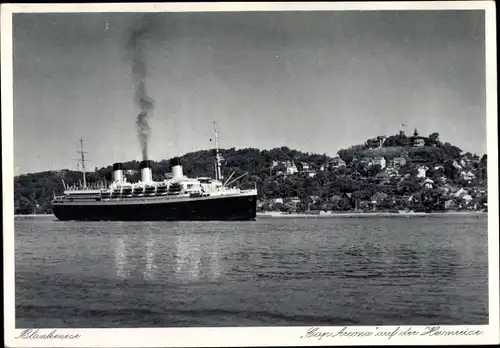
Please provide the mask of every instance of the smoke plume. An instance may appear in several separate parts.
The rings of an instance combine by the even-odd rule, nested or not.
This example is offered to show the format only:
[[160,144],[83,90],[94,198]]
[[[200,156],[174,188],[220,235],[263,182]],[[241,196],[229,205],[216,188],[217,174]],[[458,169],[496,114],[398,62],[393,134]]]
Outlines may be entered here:
[[151,129],[148,123],[148,117],[151,111],[154,107],[154,101],[148,96],[146,86],[146,79],[147,75],[146,60],[144,56],[144,48],[148,34],[152,31],[152,22],[147,20],[145,16],[136,29],[132,31],[131,35],[128,41],[128,49],[131,61],[132,74],[134,82],[135,102],[140,110],[136,120],[136,124],[143,160],[148,160],[148,141],[151,133]]

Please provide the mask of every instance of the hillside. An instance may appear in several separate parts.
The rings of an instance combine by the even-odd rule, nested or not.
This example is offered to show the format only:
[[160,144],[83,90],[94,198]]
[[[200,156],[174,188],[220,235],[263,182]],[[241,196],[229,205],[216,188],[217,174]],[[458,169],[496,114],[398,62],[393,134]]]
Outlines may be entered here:
[[[221,154],[224,159],[222,170],[224,178],[234,171],[236,176],[248,172],[238,183],[241,187],[257,186],[261,208],[294,211],[312,209],[335,210],[368,209],[424,209],[431,210],[456,209],[485,209],[487,200],[486,189],[487,158],[463,152],[458,147],[440,141],[437,132],[425,137],[417,136],[407,137],[401,133],[393,136],[368,139],[366,143],[338,151],[339,157],[333,158],[325,155],[305,153],[285,147],[263,150],[253,148],[239,149],[222,149]],[[66,169],[59,171],[50,171],[21,175],[14,178],[15,209],[17,214],[50,212],[50,203],[53,193],[59,194],[63,192],[63,179],[67,185],[76,185],[82,178],[81,172]],[[189,176],[214,176],[214,150],[203,150],[185,154],[182,158],[185,174]],[[112,164],[86,174],[90,186],[111,180]],[[162,181],[170,169],[169,159],[153,163],[153,179]],[[132,182],[139,180],[138,161],[124,162],[127,179]]]

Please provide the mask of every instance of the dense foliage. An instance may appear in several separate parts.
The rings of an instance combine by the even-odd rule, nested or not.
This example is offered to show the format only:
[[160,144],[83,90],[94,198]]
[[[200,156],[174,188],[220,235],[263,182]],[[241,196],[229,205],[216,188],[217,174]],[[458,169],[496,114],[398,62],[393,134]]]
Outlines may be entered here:
[[[440,143],[438,134],[434,133],[425,139],[425,147],[412,147],[411,140],[400,134],[386,138],[381,146],[374,148],[364,144],[340,150],[338,154],[346,166],[332,167],[333,158],[326,155],[306,153],[284,147],[267,150],[261,150],[253,148],[220,150],[223,160],[223,176],[227,178],[232,172],[234,178],[246,173],[237,183],[239,187],[257,187],[262,209],[278,209],[286,211],[329,210],[374,209],[390,209],[443,210],[445,202],[451,200],[455,209],[466,205],[451,194],[462,187],[467,188],[473,200],[466,202],[468,206],[484,207],[487,200],[485,195],[487,158],[485,154],[481,159],[469,153],[463,154],[461,149],[448,143]],[[63,190],[63,180],[68,185],[76,185],[82,178],[82,172],[67,170],[51,171],[20,175],[14,178],[15,209],[18,214],[50,212],[50,203],[54,193],[59,195]],[[214,176],[214,150],[202,150],[184,155],[182,159],[185,174],[192,177],[201,176]],[[93,185],[111,180],[112,165],[87,173],[87,182]],[[389,175],[387,169],[369,161],[383,156],[389,164],[394,158],[404,157],[407,162],[403,165],[391,168],[398,173]],[[169,160],[153,162],[153,179],[162,181],[171,170]],[[124,162],[124,171],[133,170],[125,176],[130,182],[139,181],[138,161]],[[301,170],[297,173],[287,174],[286,162],[295,163],[299,169],[304,162],[309,166],[309,171]],[[426,178],[419,176],[418,167],[427,166]],[[463,179],[463,171],[473,172],[474,178]],[[432,187],[425,186],[425,178],[434,181]]]

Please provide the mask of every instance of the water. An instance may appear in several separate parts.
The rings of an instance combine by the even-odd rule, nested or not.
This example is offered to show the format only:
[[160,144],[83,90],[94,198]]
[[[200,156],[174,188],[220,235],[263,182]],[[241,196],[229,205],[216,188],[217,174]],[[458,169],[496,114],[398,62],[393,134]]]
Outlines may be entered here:
[[54,328],[87,327],[103,328],[134,327],[313,325],[468,325],[488,324],[487,240],[487,217],[448,217],[295,219],[266,219],[249,222],[155,222],[148,223],[92,222],[60,222],[51,217],[24,218],[15,220],[16,278],[16,327]]

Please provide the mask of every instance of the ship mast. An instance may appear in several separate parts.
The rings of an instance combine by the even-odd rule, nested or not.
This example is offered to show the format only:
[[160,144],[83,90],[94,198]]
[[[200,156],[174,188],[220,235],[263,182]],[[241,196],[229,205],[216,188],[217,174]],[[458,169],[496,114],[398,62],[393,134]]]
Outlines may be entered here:
[[86,181],[85,162],[85,155],[83,154],[88,153],[83,150],[83,138],[81,138],[80,141],[81,148],[80,151],[76,151],[81,155],[81,161],[83,176],[83,188],[86,188]]
[[217,124],[215,120],[214,123],[215,138],[216,158],[216,171],[215,176],[216,174],[216,180],[222,180],[221,169],[221,161],[219,153],[218,133]]

